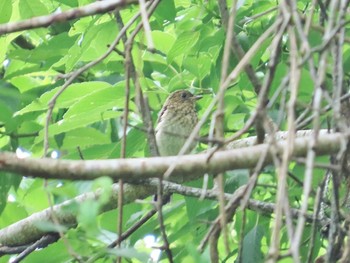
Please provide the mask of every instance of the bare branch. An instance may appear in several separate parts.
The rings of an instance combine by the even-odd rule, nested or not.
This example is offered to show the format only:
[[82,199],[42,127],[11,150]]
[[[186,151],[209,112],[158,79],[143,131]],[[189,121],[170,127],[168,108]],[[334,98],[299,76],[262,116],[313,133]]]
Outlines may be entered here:
[[[100,189],[99,191],[83,194],[71,200],[66,201],[58,205],[45,209],[7,227],[0,230],[0,244],[8,246],[16,246],[30,243],[37,240],[47,233],[42,229],[38,229],[39,222],[52,222],[52,213],[55,213],[55,216],[59,223],[70,228],[75,227],[77,223],[76,215],[72,213],[70,209],[66,209],[73,204],[85,202],[89,200],[97,200],[101,195],[104,190]],[[145,198],[155,191],[156,186],[145,186],[147,185],[136,186],[124,185],[124,204],[127,204],[139,198]],[[112,187],[112,192],[109,201],[101,208],[100,213],[108,211],[116,208],[118,203],[119,186],[115,183]]]
[[139,2],[136,0],[105,0],[103,1],[97,1],[88,5],[81,7],[69,10],[65,12],[58,13],[54,13],[50,15],[36,17],[22,21],[3,24],[0,25],[0,35],[7,33],[11,33],[34,28],[46,27],[54,23],[62,22],[73,19],[103,13],[132,4]]
[[[268,143],[259,145],[236,149],[216,152],[207,163],[207,153],[179,156],[157,157],[130,159],[102,160],[61,160],[45,158],[41,159],[32,158],[22,159],[18,158],[15,154],[6,152],[0,152],[0,170],[7,171],[34,177],[79,180],[91,180],[103,176],[108,176],[115,179],[122,179],[128,182],[141,180],[153,177],[161,177],[170,167],[174,166],[171,180],[185,176],[186,180],[190,180],[201,177],[204,173],[219,173],[229,170],[245,168],[254,168],[263,152],[270,147]],[[318,140],[313,149],[316,155],[330,154],[338,152],[344,140],[349,134],[333,133],[335,134],[319,134]],[[308,148],[308,141],[310,141],[310,135],[302,138],[296,138],[295,143],[293,157],[300,157],[305,156]],[[276,143],[276,151],[278,154],[282,153],[288,142],[281,141]],[[263,165],[272,164],[273,153],[269,152]]]

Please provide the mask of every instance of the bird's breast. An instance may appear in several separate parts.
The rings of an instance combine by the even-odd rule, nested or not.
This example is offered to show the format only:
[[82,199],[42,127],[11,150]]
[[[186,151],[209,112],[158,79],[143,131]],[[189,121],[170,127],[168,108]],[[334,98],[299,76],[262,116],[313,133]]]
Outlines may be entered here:
[[[188,137],[191,133],[198,120],[196,112],[193,110],[180,113],[170,112],[163,116],[162,121],[157,125],[156,130],[156,137],[158,149],[161,156],[177,155],[183,146],[186,141]],[[187,153],[191,151],[195,147],[196,143],[195,141],[191,146]]]

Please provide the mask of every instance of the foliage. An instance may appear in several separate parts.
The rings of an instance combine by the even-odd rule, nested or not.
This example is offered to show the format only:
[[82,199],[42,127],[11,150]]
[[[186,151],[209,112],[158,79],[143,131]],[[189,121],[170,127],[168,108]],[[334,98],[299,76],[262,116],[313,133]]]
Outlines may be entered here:
[[[2,64],[0,71],[0,149],[40,158],[44,154],[45,124],[50,100],[60,90],[71,73],[103,55],[120,31],[113,12],[88,16],[29,30],[7,34],[0,37],[0,60]],[[178,89],[188,89],[194,93],[205,95],[198,103],[198,112],[201,117],[220,88],[226,33],[217,1],[185,0],[163,0],[149,19],[155,50],[147,49],[147,34],[141,30],[132,45],[132,56],[143,93],[148,97],[153,124],[167,95]],[[118,255],[133,262],[145,262],[160,251],[151,247],[148,240],[154,239],[154,246],[159,248],[163,244],[157,217],[153,217],[128,238],[120,248],[108,249],[108,245],[116,239],[118,211],[114,210],[100,214],[101,208],[109,197],[111,180],[103,177],[91,182],[71,180],[46,180],[16,175],[0,171],[0,227],[3,228],[41,210],[87,192],[102,188],[106,190],[102,199],[70,207],[70,211],[77,214],[78,226],[70,229],[65,225],[65,238],[43,249],[31,253],[24,262],[38,262],[50,257],[50,262],[67,262],[76,254],[85,261],[112,262]],[[121,40],[113,53],[80,75],[58,98],[53,110],[48,132],[49,156],[72,160],[87,159],[109,159],[122,157],[123,114],[126,95],[125,50]],[[165,225],[175,262],[210,262],[209,247],[201,253],[196,249],[219,213],[219,203],[215,200],[200,200],[194,197],[174,195],[170,203],[163,207]],[[219,241],[220,259],[224,262],[238,262],[240,248],[242,262],[262,262],[268,255],[274,221],[272,214],[238,209],[228,227],[231,252],[226,254],[222,237]],[[278,13],[276,1],[248,1],[238,1],[234,31],[244,51],[248,51],[265,31],[277,20]],[[254,112],[259,102],[257,91],[246,74],[241,73],[229,86],[225,93],[224,126],[226,139],[239,131]],[[269,104],[268,113],[281,130],[288,130],[286,102],[291,95],[282,83],[290,70],[290,35],[285,33],[280,46],[281,53],[269,91],[269,98],[277,97]],[[93,1],[82,0],[68,1],[63,0],[45,1],[16,0],[0,2],[0,9],[4,15],[0,17],[0,23],[12,22],[83,6]],[[128,126],[125,157],[149,157],[148,145],[140,111],[137,105],[135,86],[132,82],[130,92]],[[264,167],[250,198],[271,203],[275,203],[279,174],[273,167]],[[315,86],[308,65],[302,64],[295,112],[299,115],[311,106]],[[290,161],[288,171],[300,180],[288,178],[288,198],[292,207],[299,208],[303,197],[302,184],[305,172],[305,166]],[[266,77],[271,57],[271,46],[275,36],[269,36],[256,51],[250,62],[260,82]],[[297,1],[298,12],[310,17],[313,26],[307,36],[312,49],[322,43],[323,32],[316,25],[322,12],[317,6],[312,17],[310,0]],[[127,229],[153,208],[151,196],[143,202],[135,202],[124,206],[123,229]],[[249,180],[249,170],[236,170],[225,173],[225,192],[232,193]],[[312,224],[306,224],[301,244],[308,244],[300,250],[301,262],[306,262],[309,251]],[[314,244],[312,260],[325,253],[328,241],[318,232]],[[282,257],[291,246],[286,224],[281,229],[280,250]],[[125,24],[139,11],[139,5],[129,5],[119,12]],[[314,192],[325,176],[325,169],[314,169],[312,185]],[[349,68],[349,44],[342,46],[344,71]],[[332,69],[328,67],[325,88],[331,95]],[[229,71],[236,67],[240,59],[231,54],[228,64]],[[209,136],[211,121],[207,120],[201,130],[201,136]],[[322,113],[320,125],[326,129],[331,113]],[[308,211],[314,211],[315,193],[309,199]],[[44,222],[38,227],[54,230],[57,225]],[[186,184],[193,187],[202,187],[203,179]],[[247,137],[257,134],[252,126],[243,136]],[[203,142],[198,145],[197,151],[207,150],[208,144]],[[139,17],[127,32],[132,32],[141,20]],[[322,157],[317,162],[328,163],[329,157]],[[167,262],[166,254],[161,252],[161,262]],[[2,256],[0,262],[7,262],[11,256]],[[320,58],[312,55],[316,66]],[[248,20],[263,12],[267,14]],[[288,257],[280,262],[290,262]],[[313,127],[309,123],[302,128]],[[211,177],[209,186],[214,185]]]

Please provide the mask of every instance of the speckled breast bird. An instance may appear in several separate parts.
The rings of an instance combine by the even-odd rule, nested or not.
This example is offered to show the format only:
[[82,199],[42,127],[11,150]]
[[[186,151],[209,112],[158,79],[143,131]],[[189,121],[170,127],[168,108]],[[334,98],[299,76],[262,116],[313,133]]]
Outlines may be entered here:
[[[179,90],[170,94],[163,106],[158,117],[157,124],[155,131],[158,150],[161,156],[170,156],[177,155],[185,143],[198,121],[198,118],[195,106],[198,99],[202,98],[202,96],[195,96],[187,90]],[[197,143],[194,141],[186,153],[192,152]]]

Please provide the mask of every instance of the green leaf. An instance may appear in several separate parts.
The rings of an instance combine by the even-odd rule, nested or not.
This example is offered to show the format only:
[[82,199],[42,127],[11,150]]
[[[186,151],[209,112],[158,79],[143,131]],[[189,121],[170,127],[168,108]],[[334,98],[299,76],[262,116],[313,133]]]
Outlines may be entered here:
[[93,181],[93,191],[101,191],[102,188],[103,190],[98,200],[97,200],[100,206],[102,206],[107,203],[111,196],[112,192],[112,188],[113,180],[109,177],[103,176],[98,178]]
[[239,169],[241,170],[227,171],[226,174],[227,174],[225,182],[225,192],[233,193],[236,189],[243,185],[248,183],[249,177],[249,171],[244,169]]
[[[86,62],[96,59],[106,52],[109,46],[113,41],[118,32],[116,24],[114,20],[112,20],[105,22],[100,22],[104,20],[98,16],[91,21],[91,18],[83,20],[86,22],[76,28],[72,29],[77,31],[80,26],[85,26],[80,30],[83,30],[74,45],[73,44],[68,52],[69,56],[67,58],[65,63],[65,67],[66,71],[70,71],[76,68],[80,67]],[[114,54],[110,55],[113,56]]]
[[178,35],[180,36],[185,32],[190,32],[194,33],[199,31],[198,28],[203,24],[203,20],[202,20],[205,15],[205,12],[203,12],[203,6],[195,5],[193,5],[177,13],[178,17],[180,17],[179,21],[176,25]]
[[14,175],[14,174],[1,171],[0,172],[0,216],[1,214],[5,208],[7,203],[8,193],[10,189],[12,186],[15,187],[16,190],[21,180],[21,177],[17,175]]
[[69,261],[72,257],[67,250],[65,242],[61,240],[57,242],[49,245],[49,246],[44,249],[39,249],[32,253],[31,253],[27,256],[25,261],[28,263],[33,263],[40,262],[44,259],[50,259],[50,262],[54,263],[65,262]]
[[5,103],[0,100],[0,113],[1,111],[0,118],[0,124],[5,124],[7,127],[10,124],[12,116],[12,112],[10,108],[6,105],[3,104]]
[[38,1],[24,0],[19,0],[19,9],[21,16],[22,19],[31,18],[35,17],[36,16],[47,15],[48,13],[48,11],[46,7],[41,1],[37,0]]
[[191,86],[191,85],[196,78],[196,77],[188,72],[181,72],[173,77],[170,81],[168,79],[168,85],[167,90],[170,92],[172,92],[179,89],[186,89]]
[[239,130],[244,127],[246,115],[245,113],[237,113],[235,114],[231,114],[227,119],[226,125],[229,130]]
[[97,224],[96,218],[98,214],[99,208],[100,207],[97,201],[89,200],[79,205],[79,212],[77,218],[77,220],[79,224],[86,231],[88,236],[93,236],[98,234],[99,230]]
[[[54,124],[49,127],[49,133],[50,137],[60,133],[65,132],[76,129],[77,128],[81,128],[93,123],[100,121],[104,121],[109,119],[118,117],[122,115],[122,113],[120,112],[111,111],[107,111],[102,113],[100,112],[93,112],[83,113],[79,115],[75,115],[67,118],[65,118],[57,123]],[[42,141],[42,137],[38,137],[40,141],[36,141],[37,143]]]
[[37,63],[41,65],[41,67],[45,66],[47,68],[53,64],[59,59],[66,55],[69,49],[75,42],[78,36],[69,37],[68,33],[64,32],[51,38],[51,39],[45,42],[38,46],[34,49],[29,51],[23,49],[15,50],[9,53],[8,57],[19,60],[25,58],[26,63]]
[[29,90],[38,88],[38,87],[51,84],[51,80],[48,78],[39,78],[35,76],[26,75],[22,75],[22,76],[15,77],[10,80],[10,83],[16,87],[22,93],[29,91]]
[[23,210],[23,206],[20,202],[12,201],[7,201],[6,206],[2,213],[0,217],[0,227],[3,228],[24,218],[28,216],[28,212],[24,209]]
[[143,252],[140,252],[133,248],[116,248],[118,249],[114,249],[110,250],[110,253],[112,253],[117,256],[122,257],[139,260],[141,262],[148,262],[149,258],[149,255]]
[[[123,96],[124,90],[120,88],[118,89],[115,87],[110,86],[98,89],[83,97],[72,106],[69,109],[64,115],[64,119],[70,118],[81,114],[85,114],[89,112],[93,114],[97,112],[103,112],[114,107],[123,108],[125,99]],[[134,110],[134,107],[130,108]]]
[[61,224],[59,225],[55,223],[48,221],[41,221],[39,222],[35,222],[34,224],[36,227],[42,231],[49,232],[62,232],[67,231],[67,227]]
[[66,133],[65,136],[62,147],[64,149],[76,149],[76,147],[86,148],[86,147],[98,144],[105,144],[110,143],[110,141],[108,137],[104,134],[91,127],[81,127],[83,128],[78,128],[73,130]]
[[[27,184],[24,192],[20,192],[18,198],[29,213],[33,213],[41,210],[47,208],[48,202],[47,197],[48,199],[47,192],[43,190],[43,180],[41,179],[33,180],[35,181],[25,179],[24,182]],[[57,184],[54,185],[57,186]]]
[[185,55],[197,42],[199,38],[200,34],[199,32],[183,32],[182,34],[178,36],[168,53],[168,60],[170,64],[177,57],[181,55]]
[[[86,96],[99,90],[110,86],[110,84],[103,82],[85,82],[83,83],[78,83],[70,85],[58,98],[55,107],[58,108],[64,108],[69,107],[76,102],[80,100]],[[40,96],[40,98],[36,100],[16,113],[15,115],[21,115],[25,113],[36,111],[43,111],[48,109],[48,103],[52,98],[62,87],[58,87],[47,92]]]
[[[10,78],[17,76],[21,76],[30,73],[41,71],[41,69],[40,65],[26,62],[24,61],[13,59],[11,59],[9,65],[8,64],[4,77],[5,75],[5,79],[12,79]],[[25,60],[25,58],[22,59]]]
[[343,65],[344,71],[346,72],[350,72],[350,48],[348,47],[344,47]]
[[[146,142],[145,133],[141,131],[136,129],[133,129],[128,132],[127,136],[126,147],[127,145],[126,153],[126,157],[130,158],[131,157],[141,157],[143,153],[144,155],[144,150]],[[121,142],[120,142],[118,143],[117,143],[115,148],[113,152],[111,154],[110,158],[120,158],[121,146]]]
[[199,52],[198,57],[196,57],[188,56],[188,57],[184,59],[184,67],[197,77],[200,81],[201,80],[208,75],[210,75],[211,63],[211,59],[209,55],[207,53],[201,52],[200,54]]
[[157,8],[154,15],[160,22],[161,23],[163,23],[163,21],[172,21],[175,19],[176,15],[176,11],[175,7],[174,0],[168,0],[166,1],[161,1],[157,7]]
[[[145,63],[147,61],[153,63],[149,65],[149,67],[156,68],[154,64],[155,63],[160,64],[160,68],[166,68],[168,64],[166,58],[161,55],[157,54],[152,54],[149,52],[145,52],[145,53],[142,58],[144,58],[143,59]],[[151,74],[154,71],[150,71]],[[146,63],[144,64],[148,65]],[[144,67],[147,68],[147,67],[148,66]]]
[[[113,152],[116,151],[117,145],[117,144],[108,143],[106,144],[98,144],[98,143],[95,145],[89,146],[85,148],[81,149],[83,155],[85,160],[102,159],[106,159],[110,158]],[[64,155],[65,159],[73,159],[77,160],[81,159],[77,151],[73,151],[75,152],[70,153],[65,156]]]
[[300,79],[300,87],[303,87],[298,95],[298,99],[303,102],[306,103],[310,102],[309,101],[310,96],[311,97],[314,90],[314,83],[311,77],[311,76],[310,72],[306,69],[302,69]]
[[[155,30],[156,31],[152,31],[152,38],[156,49],[157,49],[164,53],[168,53],[170,49],[173,45],[176,39],[174,36],[166,32]],[[156,55],[158,54],[153,54]]]
[[0,4],[1,15],[0,18],[0,24],[8,22],[10,20],[12,12],[12,2],[10,1],[1,1]]
[[8,110],[15,111],[18,107],[21,101],[21,98],[18,89],[10,85],[9,85],[5,82],[0,80],[0,102],[9,109],[7,110],[4,110],[4,115],[8,117]]
[[66,5],[72,7],[78,7],[78,0],[55,0],[53,1],[58,2]]
[[253,263],[264,262],[264,256],[261,251],[261,241],[264,235],[264,230],[261,226],[257,225],[246,234],[243,241],[242,262],[249,263]]
[[190,197],[186,197],[185,199],[186,203],[186,208],[188,220],[194,223],[199,219],[203,220],[203,217],[208,217],[211,213],[213,217],[215,213],[216,214],[217,210],[215,209],[217,206],[216,202],[209,200],[203,200],[199,202],[197,198]]

